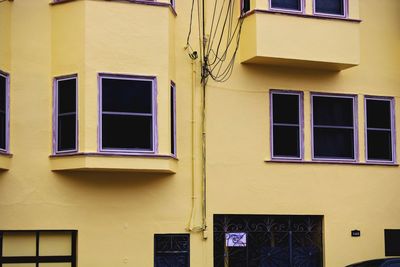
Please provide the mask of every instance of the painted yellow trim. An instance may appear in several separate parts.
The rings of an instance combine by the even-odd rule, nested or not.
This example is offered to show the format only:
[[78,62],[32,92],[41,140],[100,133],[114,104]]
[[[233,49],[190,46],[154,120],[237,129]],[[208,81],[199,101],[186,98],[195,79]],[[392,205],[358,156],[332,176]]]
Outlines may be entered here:
[[156,157],[115,155],[85,154],[83,155],[53,156],[50,157],[50,165],[52,171],[66,171],[71,170],[98,171],[102,170],[107,171],[118,171],[141,172],[164,173],[176,173],[177,169],[177,159],[172,157],[164,156]]

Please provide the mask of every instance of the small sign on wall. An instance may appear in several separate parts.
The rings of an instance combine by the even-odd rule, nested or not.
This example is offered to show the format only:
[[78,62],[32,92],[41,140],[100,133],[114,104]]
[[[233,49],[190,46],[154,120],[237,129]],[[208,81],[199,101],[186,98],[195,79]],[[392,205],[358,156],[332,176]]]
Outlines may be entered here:
[[226,243],[226,247],[246,247],[247,245],[247,233],[239,232],[235,233],[226,233],[225,236]]
[[360,230],[352,230],[351,232],[351,236],[354,237],[360,237],[361,235],[361,234]]

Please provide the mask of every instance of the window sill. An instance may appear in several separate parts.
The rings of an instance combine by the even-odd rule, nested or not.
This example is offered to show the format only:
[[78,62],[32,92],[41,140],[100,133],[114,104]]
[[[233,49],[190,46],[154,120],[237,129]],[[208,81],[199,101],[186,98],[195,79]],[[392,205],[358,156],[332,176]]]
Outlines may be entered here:
[[362,20],[349,18],[343,16],[339,16],[320,14],[313,14],[313,15],[302,13],[304,12],[300,12],[281,10],[275,10],[271,9],[269,10],[259,9],[256,9],[249,11],[244,14],[243,17],[246,17],[251,15],[254,13],[260,13],[279,14],[293,16],[297,16],[307,18],[322,19],[326,19],[339,20],[358,23],[362,22]]
[[134,172],[145,173],[149,172],[156,173],[169,173],[171,174],[176,173],[177,167],[177,158],[167,155],[133,155],[102,153],[70,153],[72,154],[52,155],[50,157],[51,171],[105,171],[128,172]]
[[13,155],[9,153],[0,151],[0,171],[6,171],[10,169],[11,161]]
[[[171,4],[162,2],[158,2],[150,0],[112,0],[110,1],[119,2],[124,2],[136,4],[148,5],[164,7],[170,7],[171,11],[174,15],[175,16],[177,16],[176,10],[175,9]],[[75,0],[54,0],[50,2],[50,5],[55,5],[72,2],[77,1]],[[107,0],[109,1],[111,0]]]
[[309,164],[342,164],[353,165],[374,166],[382,166],[397,167],[400,165],[396,163],[386,162],[360,162],[340,160],[316,160],[310,161],[291,159],[267,159],[269,160],[264,160],[264,162],[269,163],[288,163]]

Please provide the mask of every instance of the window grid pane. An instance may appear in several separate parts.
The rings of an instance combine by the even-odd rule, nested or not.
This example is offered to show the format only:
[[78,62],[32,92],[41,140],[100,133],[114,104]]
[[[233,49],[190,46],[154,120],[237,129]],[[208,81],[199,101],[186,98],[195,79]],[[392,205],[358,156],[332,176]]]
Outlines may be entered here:
[[[36,230],[19,231],[7,230],[5,231],[0,231],[0,247],[2,248],[0,251],[0,265],[7,266],[58,266],[62,267],[65,266],[76,267],[76,252],[77,230]],[[62,237],[62,240],[57,240],[53,238],[50,240],[42,240],[40,236],[50,235],[54,237],[60,236],[61,233]],[[39,254],[41,245],[47,245],[42,241],[53,243],[46,249],[45,253]],[[60,251],[60,244],[56,244],[60,242],[67,242],[67,244],[62,244],[63,250],[68,252],[61,255],[57,253]]]
[[101,149],[110,151],[133,152],[140,152],[153,151],[154,145],[153,139],[154,137],[154,127],[153,86],[154,80],[151,78],[123,77],[103,77],[101,79]]
[[365,101],[366,109],[365,107],[366,113],[366,152],[366,156],[367,160],[378,161],[386,161],[393,162],[393,150],[392,117],[392,104],[391,100],[385,99],[371,98],[367,98]]
[[315,0],[315,11],[318,13],[328,14],[333,15],[344,16],[345,14],[345,5],[344,0]]
[[271,143],[272,157],[283,158],[288,158],[301,159],[301,135],[300,112],[300,94],[298,93],[272,92],[271,97],[272,115],[271,113],[272,129],[272,141]]
[[55,153],[72,152],[77,150],[77,77],[70,77],[68,78],[57,78],[56,87],[56,122],[56,149]]
[[303,0],[271,0],[271,8],[282,9],[284,9],[296,11],[301,11],[302,7],[301,6],[301,1]]
[[313,158],[320,159],[328,159],[337,160],[341,159],[346,160],[353,160],[356,158],[355,149],[355,126],[354,109],[355,97],[323,95],[312,95],[312,106],[313,138]]
[[8,140],[7,142],[8,134],[8,108],[7,106],[8,98],[7,94],[8,90],[8,76],[6,76],[0,73],[0,150],[6,151],[8,149],[7,147]]

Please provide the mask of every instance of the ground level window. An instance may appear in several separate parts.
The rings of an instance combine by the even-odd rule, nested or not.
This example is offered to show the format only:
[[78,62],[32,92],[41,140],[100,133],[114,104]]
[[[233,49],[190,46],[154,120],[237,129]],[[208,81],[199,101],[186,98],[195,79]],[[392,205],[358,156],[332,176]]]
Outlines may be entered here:
[[366,131],[366,159],[370,161],[385,161],[394,162],[394,150],[393,146],[394,142],[394,123],[392,114],[393,114],[393,98],[366,97],[365,101]]
[[298,266],[317,267],[323,267],[322,226],[323,216],[291,215],[214,215],[214,267],[240,267],[263,266],[294,267]]
[[122,75],[100,75],[100,134],[100,151],[131,152],[154,152],[155,134],[155,77],[128,76]]
[[315,13],[330,15],[339,16],[345,16],[346,4],[346,0],[314,0],[314,7]]
[[77,231],[73,230],[51,230],[29,231],[23,231],[19,230],[13,231],[8,230],[6,231],[0,231],[0,245],[2,249],[0,251],[0,266],[6,267],[19,266],[45,267],[49,266],[72,267],[76,267],[76,249]]
[[154,267],[190,267],[190,234],[154,234],[154,252],[155,258]]
[[271,91],[271,133],[272,145],[271,150],[272,154],[272,158],[278,158],[301,159],[302,157],[301,145],[302,139],[302,94],[299,92],[279,91]]
[[400,256],[400,229],[385,229],[384,231],[385,245],[385,256]]
[[8,106],[9,78],[8,74],[6,74],[0,71],[0,151],[7,152],[8,152],[8,121],[9,111]]
[[332,95],[312,94],[312,124],[313,146],[313,159],[342,160],[356,160],[356,111],[356,96],[336,95]]

